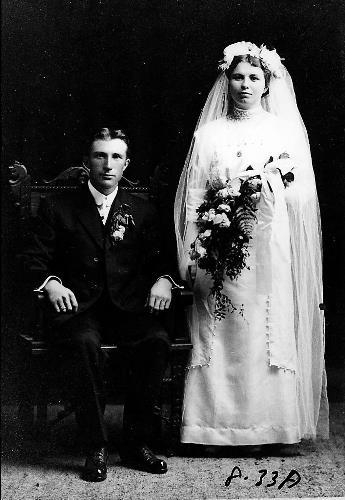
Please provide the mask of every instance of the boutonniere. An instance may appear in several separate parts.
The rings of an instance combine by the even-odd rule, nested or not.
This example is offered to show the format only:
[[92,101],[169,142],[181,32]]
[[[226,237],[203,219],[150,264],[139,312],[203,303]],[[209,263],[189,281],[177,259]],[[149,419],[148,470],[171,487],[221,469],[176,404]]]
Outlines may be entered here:
[[126,230],[131,226],[135,226],[134,220],[132,215],[130,212],[131,207],[127,204],[121,204],[113,213],[111,217],[110,224],[110,236],[113,247],[118,242],[123,240]]

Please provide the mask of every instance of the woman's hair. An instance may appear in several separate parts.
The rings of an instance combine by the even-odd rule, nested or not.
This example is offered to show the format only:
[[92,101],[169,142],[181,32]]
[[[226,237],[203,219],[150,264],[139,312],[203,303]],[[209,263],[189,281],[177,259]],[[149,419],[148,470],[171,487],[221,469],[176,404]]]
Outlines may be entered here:
[[263,65],[258,57],[253,56],[249,54],[244,55],[235,56],[232,61],[229,67],[225,72],[226,76],[230,79],[232,73],[236,67],[240,62],[247,62],[253,66],[261,68],[264,74],[265,81],[265,85],[267,89],[263,95],[264,96],[268,94],[268,90],[271,74],[271,72]]

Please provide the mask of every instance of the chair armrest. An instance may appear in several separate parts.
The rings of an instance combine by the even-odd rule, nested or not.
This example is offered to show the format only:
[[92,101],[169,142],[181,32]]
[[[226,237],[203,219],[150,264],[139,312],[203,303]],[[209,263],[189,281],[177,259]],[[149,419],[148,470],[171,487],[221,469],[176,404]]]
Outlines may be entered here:
[[42,340],[45,336],[44,332],[45,328],[44,321],[44,309],[46,306],[46,297],[44,292],[33,292],[32,296],[32,300],[33,314],[30,327],[32,338],[35,340]]
[[186,307],[193,304],[194,299],[194,295],[192,291],[188,285],[187,282],[182,282],[182,284],[183,288],[177,288],[173,290],[173,293],[175,297],[175,300],[177,300],[180,307]]
[[191,346],[190,335],[186,319],[186,308],[193,304],[193,293],[186,282],[182,282],[183,288],[175,289],[173,291],[173,298],[171,306],[166,315],[165,322],[165,326],[169,334],[174,349],[191,349],[192,345]]

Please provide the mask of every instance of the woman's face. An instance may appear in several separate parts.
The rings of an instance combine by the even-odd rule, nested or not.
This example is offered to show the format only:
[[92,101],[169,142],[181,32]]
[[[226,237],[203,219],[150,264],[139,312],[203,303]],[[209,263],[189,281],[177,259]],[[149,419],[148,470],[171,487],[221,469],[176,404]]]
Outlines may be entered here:
[[260,103],[262,95],[266,87],[265,83],[264,72],[260,67],[256,67],[247,62],[240,62],[234,69],[229,78],[229,92],[236,106],[242,109],[249,109],[257,107]]

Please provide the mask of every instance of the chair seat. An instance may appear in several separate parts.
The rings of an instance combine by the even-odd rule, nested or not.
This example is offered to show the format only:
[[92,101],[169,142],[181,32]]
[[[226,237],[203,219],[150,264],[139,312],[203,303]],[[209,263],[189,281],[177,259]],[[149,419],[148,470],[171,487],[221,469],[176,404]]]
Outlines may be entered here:
[[[45,354],[48,350],[48,346],[46,341],[42,340],[38,340],[31,336],[26,334],[20,334],[19,337],[23,344],[24,348],[29,349],[34,356],[39,356]],[[191,350],[193,345],[189,342],[183,341],[178,341],[171,344],[171,348],[173,351],[184,350]],[[118,346],[115,344],[102,344],[101,349],[106,352],[111,352],[117,350]]]

